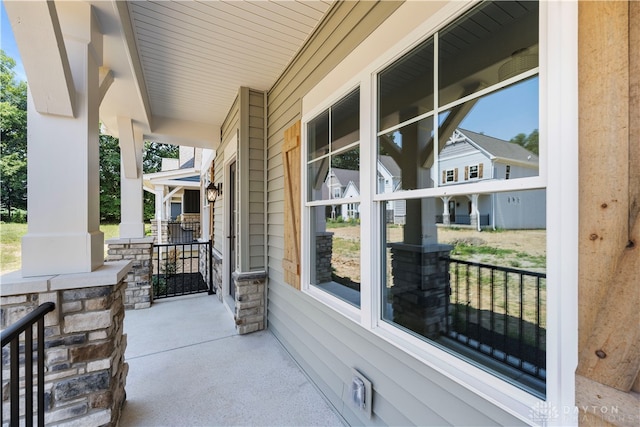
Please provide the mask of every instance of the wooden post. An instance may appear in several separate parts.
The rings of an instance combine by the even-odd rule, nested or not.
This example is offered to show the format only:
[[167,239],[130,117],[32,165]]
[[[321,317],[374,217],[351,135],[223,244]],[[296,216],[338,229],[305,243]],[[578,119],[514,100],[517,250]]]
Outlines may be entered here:
[[[638,26],[640,8],[637,2],[579,2],[579,80],[580,136],[579,159],[580,175],[579,320],[579,359],[576,381],[576,403],[583,412],[580,417],[582,425],[638,425],[639,395],[632,391],[640,370],[640,312],[637,305],[640,300],[640,224],[637,217],[640,207],[640,180],[638,82],[640,52]],[[602,408],[618,410],[616,417],[603,417]]]

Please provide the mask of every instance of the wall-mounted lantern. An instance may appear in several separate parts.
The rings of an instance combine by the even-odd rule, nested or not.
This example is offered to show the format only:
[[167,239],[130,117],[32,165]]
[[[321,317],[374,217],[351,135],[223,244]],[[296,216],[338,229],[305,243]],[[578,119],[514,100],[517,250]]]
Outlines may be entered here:
[[222,183],[217,184],[217,185],[212,182],[206,187],[206,190],[207,200],[212,203],[216,201],[217,197],[222,194]]

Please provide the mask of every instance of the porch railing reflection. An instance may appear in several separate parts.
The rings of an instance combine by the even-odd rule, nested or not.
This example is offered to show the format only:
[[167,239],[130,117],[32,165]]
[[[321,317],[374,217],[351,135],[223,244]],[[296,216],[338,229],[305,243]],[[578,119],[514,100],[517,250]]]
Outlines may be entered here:
[[[450,216],[450,223],[447,225],[471,225],[471,215],[464,215],[456,214]],[[490,226],[490,217],[488,213],[479,215],[480,226]],[[436,215],[436,224],[443,224],[443,215]]]
[[183,222],[180,221],[176,222],[167,222],[167,232],[168,243],[190,243],[200,238],[200,231],[201,229],[200,222]]
[[546,375],[546,274],[449,258],[450,288],[450,302],[447,306],[446,335],[460,343],[537,378],[544,380]]

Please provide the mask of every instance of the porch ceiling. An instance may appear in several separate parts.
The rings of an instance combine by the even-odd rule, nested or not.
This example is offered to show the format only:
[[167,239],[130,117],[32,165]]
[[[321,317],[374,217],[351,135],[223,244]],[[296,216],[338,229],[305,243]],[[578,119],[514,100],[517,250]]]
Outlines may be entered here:
[[[116,134],[115,117],[123,114],[123,105],[134,100],[137,104],[129,116],[144,129],[145,136],[156,141],[210,148],[215,148],[221,125],[242,85],[261,90],[269,90],[327,11],[333,0],[255,0],[251,1],[143,1],[113,2],[111,8],[105,8],[103,2],[92,2],[100,12],[100,18],[105,35],[111,33],[110,24],[115,11],[120,37],[112,52],[128,57],[119,63],[129,67],[125,74],[116,72],[116,76],[130,75],[134,86],[110,89],[101,106],[101,119],[110,133]],[[118,60],[106,58],[107,67],[118,65]],[[203,138],[203,134],[218,133],[208,138]]]

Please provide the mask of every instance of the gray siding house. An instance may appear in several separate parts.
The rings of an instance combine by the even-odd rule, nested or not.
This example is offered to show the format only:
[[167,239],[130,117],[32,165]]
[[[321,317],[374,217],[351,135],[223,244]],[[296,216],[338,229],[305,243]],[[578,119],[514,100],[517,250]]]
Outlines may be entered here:
[[[539,175],[538,156],[519,145],[467,130],[457,129],[439,154],[440,185],[444,187],[484,180],[507,180]],[[546,206],[546,192],[540,190],[478,194],[477,203],[478,219],[474,218],[473,195],[451,196],[441,197],[437,205],[441,213],[436,221],[448,225],[470,225],[473,219],[476,227],[487,227],[505,229],[526,229],[545,228]],[[445,202],[448,206],[445,211]]]

